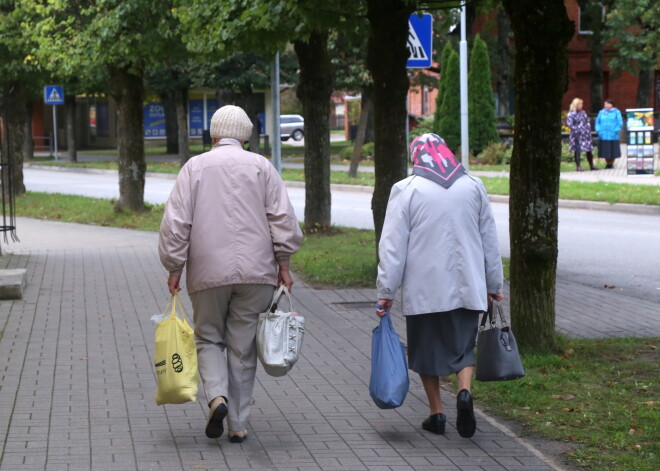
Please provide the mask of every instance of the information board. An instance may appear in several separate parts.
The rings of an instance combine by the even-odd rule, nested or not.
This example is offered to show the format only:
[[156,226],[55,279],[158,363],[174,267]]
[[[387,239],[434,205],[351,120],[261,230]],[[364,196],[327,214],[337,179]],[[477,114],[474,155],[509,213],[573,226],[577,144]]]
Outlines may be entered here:
[[628,138],[627,147],[627,175],[654,175],[654,147],[652,141],[652,133],[654,126],[653,109],[649,108],[641,109],[626,109],[626,125]]

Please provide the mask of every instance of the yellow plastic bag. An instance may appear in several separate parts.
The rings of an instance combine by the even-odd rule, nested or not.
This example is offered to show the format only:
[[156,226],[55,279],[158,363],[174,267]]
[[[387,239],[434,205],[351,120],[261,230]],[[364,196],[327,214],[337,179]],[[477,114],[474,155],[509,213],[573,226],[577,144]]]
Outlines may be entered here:
[[[176,293],[170,300],[165,310],[165,319],[157,323],[155,334],[155,349],[154,360],[158,384],[156,395],[156,401],[158,405],[169,404],[180,404],[196,400],[198,387],[198,369],[196,348],[194,338],[194,332],[186,320],[185,314],[179,297]],[[170,308],[170,315],[166,314]]]

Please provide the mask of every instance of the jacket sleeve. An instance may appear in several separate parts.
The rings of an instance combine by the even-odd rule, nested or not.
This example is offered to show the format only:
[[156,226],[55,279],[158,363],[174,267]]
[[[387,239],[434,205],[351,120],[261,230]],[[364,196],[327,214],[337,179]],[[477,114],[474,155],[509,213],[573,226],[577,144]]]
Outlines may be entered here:
[[569,111],[566,118],[566,125],[569,129],[574,130],[574,117],[575,113]]
[[596,133],[600,134],[601,123],[602,109],[598,114],[595,123],[595,129]]
[[483,183],[479,180],[479,188],[481,199],[481,205],[479,227],[484,255],[486,283],[487,291],[490,294],[502,293],[503,284],[503,271],[496,226],[488,196]]
[[622,115],[620,111],[617,108],[615,127],[615,132],[617,135],[617,139],[619,134],[623,125]]
[[178,176],[167,202],[160,228],[159,237],[159,256],[162,264],[170,274],[180,275],[187,260],[190,234],[192,223],[193,210],[192,197],[190,189],[190,174],[187,166],[183,166]]
[[291,255],[298,251],[300,247],[302,238],[302,233],[289,198],[286,188],[279,174],[271,164],[267,162],[267,179],[266,202],[265,202],[267,218],[271,235],[275,255],[278,265],[288,267]]
[[379,245],[379,259],[377,282],[378,299],[393,299],[402,282],[407,255],[410,230],[410,191],[405,191],[407,186],[394,185],[392,188],[388,202],[384,224]]

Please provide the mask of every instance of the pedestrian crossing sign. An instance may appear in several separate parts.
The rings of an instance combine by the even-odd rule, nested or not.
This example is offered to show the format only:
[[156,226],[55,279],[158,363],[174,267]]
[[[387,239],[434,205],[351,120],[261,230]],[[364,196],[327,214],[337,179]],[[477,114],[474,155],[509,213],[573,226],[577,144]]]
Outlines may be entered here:
[[409,68],[427,68],[432,66],[432,15],[428,13],[423,14],[421,17],[414,13],[409,16],[409,25],[407,45],[409,56],[406,66]]
[[54,85],[44,86],[44,101],[46,105],[59,105],[64,104],[64,94],[61,86]]

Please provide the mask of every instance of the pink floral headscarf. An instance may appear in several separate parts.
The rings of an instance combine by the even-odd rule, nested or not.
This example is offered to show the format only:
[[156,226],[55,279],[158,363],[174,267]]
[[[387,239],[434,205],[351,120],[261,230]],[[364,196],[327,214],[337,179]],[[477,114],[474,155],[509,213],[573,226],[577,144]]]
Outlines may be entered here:
[[411,144],[410,152],[413,165],[413,174],[418,175],[431,180],[439,184],[445,188],[449,188],[457,179],[466,174],[465,169],[462,165],[455,157],[442,138],[436,134],[430,133],[418,136]]

